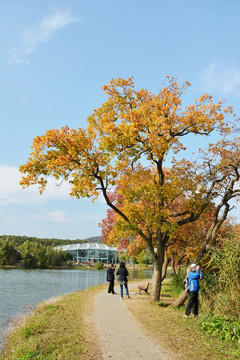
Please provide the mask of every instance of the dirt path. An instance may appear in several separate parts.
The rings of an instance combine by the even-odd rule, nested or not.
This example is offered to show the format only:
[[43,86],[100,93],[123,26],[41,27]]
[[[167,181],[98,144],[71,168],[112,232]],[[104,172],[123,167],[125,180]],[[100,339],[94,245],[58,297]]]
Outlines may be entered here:
[[[118,291],[118,295],[107,294],[106,291],[98,293],[95,300],[95,307],[93,315],[93,321],[99,335],[99,339],[104,360],[127,360],[173,360],[166,351],[162,349],[150,338],[146,334],[132,314],[127,308],[125,302],[130,301],[124,294],[124,300],[120,299],[118,286],[116,286],[114,291]],[[140,296],[136,294],[131,294],[130,290],[130,296]]]

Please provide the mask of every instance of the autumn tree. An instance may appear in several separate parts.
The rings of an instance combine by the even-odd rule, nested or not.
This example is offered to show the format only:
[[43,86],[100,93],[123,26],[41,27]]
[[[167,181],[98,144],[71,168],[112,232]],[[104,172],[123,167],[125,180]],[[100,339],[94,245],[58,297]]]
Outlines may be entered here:
[[195,257],[205,242],[207,232],[211,225],[213,217],[214,209],[214,205],[209,204],[208,208],[204,211],[198,219],[194,222],[187,224],[184,226],[179,227],[177,231],[170,241],[169,241],[167,250],[168,254],[171,258],[172,262],[173,274],[179,274],[183,263],[185,268]]
[[[231,204],[231,200],[238,200],[240,193],[239,181],[240,177],[240,145],[239,138],[234,141],[226,141],[226,139],[222,139],[216,144],[210,144],[209,148],[210,158],[209,154],[205,154],[205,159],[204,163],[206,180],[210,181],[211,178],[215,198],[217,194],[217,203],[215,207],[210,225],[206,233],[205,238],[199,250],[195,255],[193,262],[198,263],[203,257],[207,249],[208,244],[215,241],[218,233],[227,218],[229,211],[232,209]],[[183,291],[179,298],[172,304],[175,306],[181,306],[187,298],[187,294]]]
[[[223,188],[230,185],[231,176],[236,176],[226,163],[225,170],[216,167],[224,160],[221,152],[222,144],[215,141],[229,138],[233,131],[230,121],[237,122],[232,116],[232,108],[224,108],[223,102],[213,103],[211,96],[204,94],[190,106],[182,107],[182,97],[190,83],[180,84],[173,78],[168,78],[159,93],[154,94],[145,89],[135,90],[134,83],[132,78],[126,80],[118,78],[103,87],[108,99],[88,117],[88,126],[86,130],[64,128],[46,131],[45,135],[37,136],[33,141],[33,149],[28,162],[20,167],[20,171],[24,174],[21,183],[24,187],[38,183],[40,192],[44,191],[49,176],[53,176],[58,180],[68,181],[71,186],[70,195],[77,198],[88,197],[94,201],[101,193],[107,204],[117,215],[119,232],[124,238],[138,235],[146,243],[154,263],[154,270],[151,297],[156,300],[160,298],[162,271],[165,248],[170,240],[181,226],[196,221],[212,202],[222,195]],[[201,137],[207,137],[213,134],[209,151],[215,154],[216,163],[211,163],[211,154],[206,151],[206,156],[202,161],[196,157],[194,161],[190,158],[185,160],[182,155],[187,148],[184,139],[189,137],[192,142],[195,135],[200,142]],[[113,190],[118,182],[121,199],[119,208],[109,197],[109,190]],[[229,147],[229,156],[233,148]]]
[[[166,246],[166,251],[165,255],[168,259],[167,263],[172,262],[173,272],[175,273],[179,271],[181,265],[188,263],[195,257],[205,242],[207,232],[212,223],[214,212],[214,204],[209,204],[208,208],[207,208],[195,222],[192,222],[178,228],[176,232],[174,232]],[[133,257],[137,258],[139,254],[145,251],[147,245],[145,241],[137,234],[131,237],[126,238],[122,237],[129,234],[119,234],[118,217],[117,213],[113,209],[108,209],[106,216],[100,223],[102,241],[109,245],[114,245],[121,249],[125,249],[129,257]],[[113,192],[109,193],[109,197],[114,204],[120,209],[123,202],[123,197],[118,194],[121,192],[118,184]],[[174,205],[177,207],[181,206],[180,200]],[[180,211],[176,207],[175,212]]]

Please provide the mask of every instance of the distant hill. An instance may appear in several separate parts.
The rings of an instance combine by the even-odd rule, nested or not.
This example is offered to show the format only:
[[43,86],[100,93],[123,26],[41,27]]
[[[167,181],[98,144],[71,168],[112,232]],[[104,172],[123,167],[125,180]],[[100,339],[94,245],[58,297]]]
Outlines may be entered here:
[[97,242],[101,243],[102,241],[101,237],[99,236],[92,237],[84,239],[77,239],[73,240],[67,239],[45,238],[40,238],[24,236],[6,235],[0,235],[0,241],[4,241],[8,240],[12,242],[15,246],[19,246],[25,242],[27,241],[32,242],[37,242],[47,246],[52,246],[65,245],[71,243],[77,243],[84,242],[97,243]]
[[102,242],[102,238],[100,236],[97,236],[93,237],[87,238],[81,241],[92,243],[91,242],[97,243],[101,243]]

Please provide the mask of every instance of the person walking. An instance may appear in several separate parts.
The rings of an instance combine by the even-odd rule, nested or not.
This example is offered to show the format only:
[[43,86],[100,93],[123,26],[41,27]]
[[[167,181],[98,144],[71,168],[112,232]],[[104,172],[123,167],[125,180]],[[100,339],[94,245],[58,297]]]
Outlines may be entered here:
[[199,284],[199,280],[203,280],[203,275],[201,271],[200,270],[200,266],[195,264],[191,264],[191,269],[188,275],[189,293],[189,298],[187,306],[185,312],[185,317],[189,317],[189,316],[192,310],[193,317],[197,317],[198,315],[198,302]]
[[123,299],[123,284],[125,287],[125,289],[127,297],[130,298],[129,294],[128,285],[128,281],[127,277],[129,274],[124,262],[121,262],[119,267],[117,271],[117,275],[119,275],[118,281],[120,286],[120,294],[122,301]]
[[109,282],[108,293],[116,294],[114,290],[114,282],[115,278],[114,271],[115,273],[115,268],[114,264],[112,264],[108,267],[107,272],[107,281]]

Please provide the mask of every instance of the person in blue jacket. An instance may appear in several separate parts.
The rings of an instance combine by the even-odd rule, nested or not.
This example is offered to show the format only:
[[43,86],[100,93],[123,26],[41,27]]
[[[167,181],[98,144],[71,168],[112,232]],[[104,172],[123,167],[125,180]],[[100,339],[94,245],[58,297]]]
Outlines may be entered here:
[[185,313],[185,317],[188,317],[192,311],[194,317],[198,317],[198,302],[199,284],[199,280],[203,280],[203,275],[201,271],[200,270],[200,266],[195,264],[191,264],[191,269],[188,275],[189,293],[189,298]]

